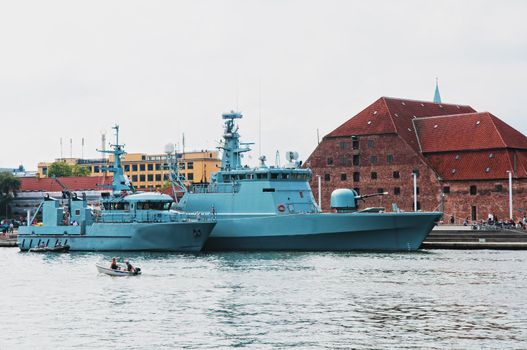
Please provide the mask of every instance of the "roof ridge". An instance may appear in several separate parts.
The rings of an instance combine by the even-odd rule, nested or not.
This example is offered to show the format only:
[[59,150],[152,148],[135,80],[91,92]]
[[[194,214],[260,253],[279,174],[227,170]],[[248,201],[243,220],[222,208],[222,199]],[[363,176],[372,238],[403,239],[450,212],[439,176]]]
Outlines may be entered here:
[[491,122],[494,127],[494,128],[498,135],[504,147],[507,148],[507,144],[503,138],[500,131],[496,125],[495,121],[494,120],[495,116],[488,112],[486,112],[487,115],[491,121]]
[[473,108],[469,105],[452,103],[434,103],[433,101],[421,100],[405,98],[400,98],[387,96],[383,96],[380,98],[402,101],[406,101],[422,103],[427,103],[433,105],[442,105],[453,106],[468,107]]
[[383,95],[383,97],[381,97],[382,101],[384,104],[388,113],[388,116],[391,122],[396,134],[399,134],[399,131],[391,113],[391,111],[387,103],[386,104],[386,99]]

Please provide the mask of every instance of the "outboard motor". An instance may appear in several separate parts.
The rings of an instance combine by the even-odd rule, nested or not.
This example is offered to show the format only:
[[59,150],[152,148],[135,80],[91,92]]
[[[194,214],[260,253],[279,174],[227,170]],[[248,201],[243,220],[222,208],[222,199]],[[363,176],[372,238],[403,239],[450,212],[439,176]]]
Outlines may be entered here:
[[352,212],[357,210],[358,207],[357,202],[358,196],[357,192],[351,189],[337,189],[332,192],[330,201],[330,205],[332,209],[337,209],[335,210],[339,213]]

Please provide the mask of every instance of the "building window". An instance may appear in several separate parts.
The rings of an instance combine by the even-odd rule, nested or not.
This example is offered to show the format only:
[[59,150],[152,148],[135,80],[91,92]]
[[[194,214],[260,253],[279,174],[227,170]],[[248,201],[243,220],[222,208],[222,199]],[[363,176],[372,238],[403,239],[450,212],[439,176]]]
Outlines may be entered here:
[[400,178],[400,174],[399,171],[394,171],[393,174],[393,178],[398,179]]
[[143,182],[144,182],[146,177],[144,176],[146,175],[140,175],[139,178],[140,181]]
[[99,173],[100,171],[100,167],[98,166],[94,166],[94,168],[93,172],[95,173]]
[[393,193],[394,191],[394,195],[400,195],[400,187],[395,187]]
[[161,164],[160,163],[156,163],[155,166],[155,170],[157,171],[161,170]]
[[377,188],[377,193],[382,194],[380,193],[384,193],[384,192],[383,188]]
[[138,177],[136,176],[138,175],[132,175],[132,182],[137,182]]
[[153,171],[154,167],[153,169],[153,164],[152,163],[148,163],[147,166],[148,171]]
[[360,193],[360,188],[356,187],[352,189],[359,195]]
[[419,177],[420,174],[418,169],[415,169],[411,172],[414,174],[416,174],[416,177]]
[[359,182],[360,180],[360,172],[354,172],[353,175],[353,181],[355,182]]
[[416,187],[416,194],[420,194],[420,190],[419,187]]
[[145,171],[145,164],[140,164],[139,169],[140,167],[140,171]]
[[132,171],[137,171],[138,169],[138,168],[137,164],[133,164],[132,167]]
[[496,184],[495,187],[495,191],[498,192],[502,192],[503,190],[503,185],[501,184]]
[[387,163],[391,164],[393,161],[393,155],[389,154],[388,156],[387,154]]
[[421,205],[419,201],[416,202],[417,206],[416,204],[417,210],[421,210]]
[[194,169],[193,164],[193,162],[188,162],[187,165],[187,169]]
[[325,175],[324,173],[324,180],[326,181],[330,181],[330,174],[326,173]]
[[359,166],[360,164],[360,156],[358,155],[353,155],[353,165],[355,166]]
[[352,149],[357,150],[359,149],[359,141],[357,139],[353,139],[352,142]]
[[184,170],[185,168],[185,163],[179,163],[179,169]]
[[194,176],[193,175],[195,174],[191,173],[188,173],[187,178],[187,180],[192,181],[194,180]]
[[341,142],[339,143],[340,149],[345,150],[349,148],[349,142]]
[[345,156],[341,156],[339,160],[341,166],[348,166],[349,164],[348,158],[349,160],[349,158]]
[[154,177],[153,178],[153,174],[148,174],[147,177],[148,181],[153,181]]
[[371,164],[377,164],[377,156],[371,156],[370,160],[371,162]]
[[169,179],[169,174],[163,174],[163,179],[164,181],[168,181]]
[[124,167],[125,172],[129,172],[130,170],[130,165],[129,164],[125,164]]
[[329,157],[328,159],[327,157],[327,165],[333,165],[333,158]]
[[161,181],[161,174],[156,174],[155,177],[155,181],[159,181],[157,182]]
[[442,193],[445,194],[449,194],[450,192],[450,187],[448,186],[444,186],[442,190]]
[[377,172],[371,172],[371,178],[372,180],[376,180],[377,178]]
[[368,148],[374,148],[374,140],[371,140],[371,139],[367,141]]
[[477,186],[473,185],[471,185],[470,188],[470,195],[476,195],[477,193]]
[[346,181],[347,179],[347,174],[345,173],[341,173],[341,181]]

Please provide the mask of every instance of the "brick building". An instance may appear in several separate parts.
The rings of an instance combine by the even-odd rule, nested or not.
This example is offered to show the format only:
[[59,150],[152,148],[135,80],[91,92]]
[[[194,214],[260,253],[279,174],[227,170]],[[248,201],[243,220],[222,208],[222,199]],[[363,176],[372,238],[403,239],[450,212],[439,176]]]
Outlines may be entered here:
[[313,169],[312,189],[317,194],[317,175],[322,178],[322,208],[328,211],[330,194],[335,188],[353,188],[362,194],[387,191],[388,195],[367,200],[366,206],[383,206],[389,209],[394,202],[403,210],[413,210],[413,172],[417,174],[418,208],[424,210],[443,210],[448,218],[453,215],[457,222],[467,217],[473,220],[486,219],[490,212],[501,218],[509,217],[509,199],[508,170],[513,172],[513,205],[515,218],[523,216],[527,201],[527,138],[522,134],[488,112],[479,113],[469,106],[382,97],[324,137],[305,163]]

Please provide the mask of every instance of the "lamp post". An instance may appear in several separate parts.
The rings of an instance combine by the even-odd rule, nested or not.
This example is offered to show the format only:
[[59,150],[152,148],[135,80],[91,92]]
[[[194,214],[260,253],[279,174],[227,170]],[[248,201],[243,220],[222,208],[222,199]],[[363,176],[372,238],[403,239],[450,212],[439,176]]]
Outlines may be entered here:
[[512,191],[512,171],[507,171],[509,179],[509,216],[512,221],[513,218],[513,210]]
[[320,175],[316,175],[318,183],[318,202],[319,210],[322,211],[321,202],[321,177]]
[[413,180],[413,184],[414,202],[414,211],[417,211],[417,175],[415,171],[413,173],[412,171]]

